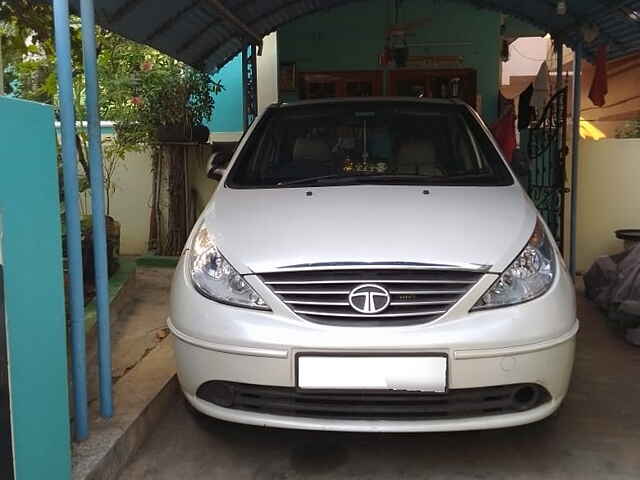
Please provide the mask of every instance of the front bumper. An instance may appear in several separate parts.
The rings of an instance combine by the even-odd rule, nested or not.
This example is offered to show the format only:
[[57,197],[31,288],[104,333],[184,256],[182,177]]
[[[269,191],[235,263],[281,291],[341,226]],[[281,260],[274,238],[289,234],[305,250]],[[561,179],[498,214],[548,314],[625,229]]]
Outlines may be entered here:
[[543,419],[554,413],[560,406],[562,399],[554,399],[535,409],[520,413],[446,420],[398,420],[394,421],[380,420],[340,420],[291,417],[280,416],[228,409],[206,402],[186,392],[185,397],[195,409],[209,416],[225,421],[266,427],[309,430],[355,432],[385,432],[389,433],[410,432],[433,432],[483,430],[512,427],[535,422]]
[[[476,301],[496,279],[496,275],[488,274],[446,314],[431,323],[419,325],[384,327],[347,327],[320,325],[297,317],[254,276],[245,277],[272,308],[271,312],[242,309],[209,301],[194,291],[182,262],[177,268],[172,290],[171,315],[168,324],[174,337],[178,375],[182,389],[190,403],[202,413],[228,421],[274,427],[323,430],[403,432],[488,429],[507,427],[534,422],[554,413],[566,395],[571,375],[578,322],[575,315],[575,297],[572,283],[563,268],[548,293],[533,301],[513,307],[469,313]],[[464,389],[517,384],[538,384],[550,393],[550,401],[526,411],[473,417],[420,420],[355,420],[277,415],[225,408],[198,398],[195,393],[203,383],[215,380],[245,384],[284,387],[296,387],[296,354],[305,352],[326,353],[404,354],[446,354],[448,358],[448,389]]]
[[469,418],[424,420],[346,420],[342,419],[293,417],[260,413],[224,408],[196,397],[198,386],[213,379],[240,383],[263,385],[295,386],[295,354],[280,357],[265,356],[276,352],[247,351],[243,353],[223,351],[228,349],[218,345],[207,345],[180,332],[168,321],[174,336],[176,358],[180,383],[189,402],[198,410],[210,416],[229,421],[272,427],[322,430],[407,432],[486,429],[508,427],[537,421],[553,413],[560,405],[568,389],[573,362],[576,335],[578,328],[577,320],[568,332],[554,339],[525,346],[497,349],[475,350],[459,350],[453,349],[449,351],[449,389],[462,389],[487,386],[532,383],[544,386],[551,395],[551,400],[533,409],[522,412]]

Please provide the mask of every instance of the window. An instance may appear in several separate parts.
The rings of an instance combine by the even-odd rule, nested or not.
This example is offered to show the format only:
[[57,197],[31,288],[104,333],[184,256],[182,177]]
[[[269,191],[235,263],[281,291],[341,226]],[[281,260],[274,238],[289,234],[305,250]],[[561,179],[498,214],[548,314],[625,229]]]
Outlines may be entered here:
[[338,185],[372,183],[437,185],[510,185],[514,181],[490,140],[475,119],[464,106],[452,104],[405,102],[338,102],[334,103],[287,106],[273,109],[261,122],[240,155],[229,177],[228,186],[246,188],[271,188],[312,185]]

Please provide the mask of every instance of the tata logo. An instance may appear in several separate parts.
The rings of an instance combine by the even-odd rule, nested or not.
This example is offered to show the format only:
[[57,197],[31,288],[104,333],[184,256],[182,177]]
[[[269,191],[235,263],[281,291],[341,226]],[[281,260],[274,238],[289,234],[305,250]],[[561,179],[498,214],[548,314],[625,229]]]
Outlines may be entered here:
[[350,306],[359,313],[368,314],[375,314],[380,313],[388,307],[391,301],[390,293],[384,288],[378,285],[372,284],[359,285],[351,291],[348,298]]

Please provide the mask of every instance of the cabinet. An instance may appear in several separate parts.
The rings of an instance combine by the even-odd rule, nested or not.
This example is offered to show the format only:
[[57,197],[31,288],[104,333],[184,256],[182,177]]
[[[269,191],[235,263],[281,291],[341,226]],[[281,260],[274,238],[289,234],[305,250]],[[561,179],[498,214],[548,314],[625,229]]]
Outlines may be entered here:
[[[427,98],[458,98],[477,109],[477,75],[474,69],[444,69],[440,70],[418,69],[400,69],[388,71],[388,77],[387,96],[403,96]],[[380,96],[384,95],[383,88],[384,71],[355,71],[353,72],[303,72],[298,74],[299,98],[304,99],[314,99],[340,97]]]
[[378,96],[382,95],[382,72],[374,71],[363,71],[359,72],[333,72],[299,73],[300,99],[316,99],[321,98],[344,97]]
[[475,108],[477,107],[477,79],[476,71],[472,69],[449,69],[445,70],[394,70],[389,73],[389,83],[388,94],[392,96],[405,96],[429,98],[459,98]]

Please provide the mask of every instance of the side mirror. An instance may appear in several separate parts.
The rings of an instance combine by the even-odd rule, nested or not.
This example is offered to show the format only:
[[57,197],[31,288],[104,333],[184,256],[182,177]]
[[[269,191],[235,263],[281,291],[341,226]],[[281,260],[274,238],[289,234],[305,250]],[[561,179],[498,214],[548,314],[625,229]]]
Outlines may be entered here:
[[230,154],[226,152],[214,152],[210,157],[208,161],[207,168],[207,177],[213,180],[220,181],[225,172],[227,166],[230,160]]

